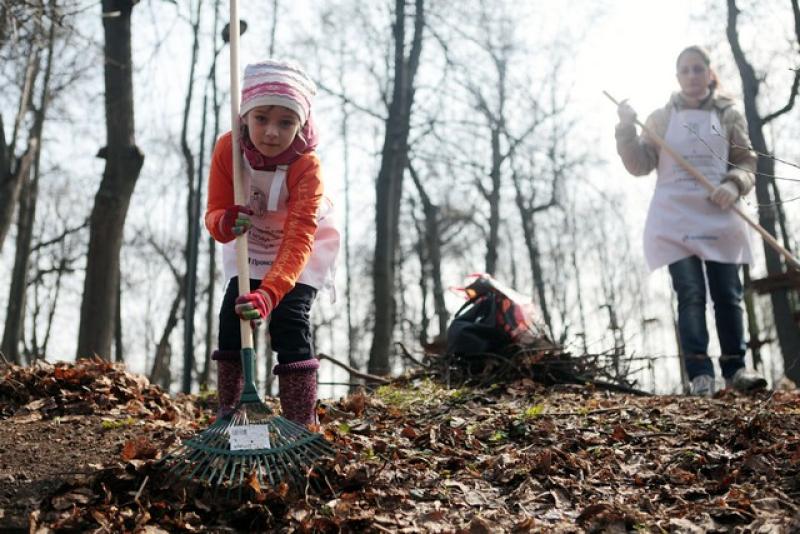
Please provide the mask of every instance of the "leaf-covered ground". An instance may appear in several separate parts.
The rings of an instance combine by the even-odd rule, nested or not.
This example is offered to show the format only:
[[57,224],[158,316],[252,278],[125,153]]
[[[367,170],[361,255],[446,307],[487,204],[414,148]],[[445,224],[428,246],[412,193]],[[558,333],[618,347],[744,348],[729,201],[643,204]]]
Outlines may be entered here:
[[244,502],[213,495],[193,485],[169,485],[154,463],[177,440],[209,424],[214,400],[195,396],[173,398],[121,368],[98,360],[72,364],[40,364],[33,368],[0,369],[0,531],[37,532],[473,532],[800,532],[800,394],[796,391],[765,392],[751,398],[724,391],[712,400],[683,397],[641,397],[601,391],[580,386],[543,386],[527,379],[483,389],[447,389],[428,380],[382,387],[373,393],[320,404],[321,430],[340,452],[322,467],[324,492],[299,494],[284,488],[247,488]]

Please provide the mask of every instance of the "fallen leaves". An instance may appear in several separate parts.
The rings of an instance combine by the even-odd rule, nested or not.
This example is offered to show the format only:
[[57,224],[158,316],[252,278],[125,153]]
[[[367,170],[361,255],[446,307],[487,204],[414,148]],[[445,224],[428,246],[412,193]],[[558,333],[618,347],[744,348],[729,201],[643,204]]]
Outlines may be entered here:
[[[575,385],[547,387],[528,379],[476,389],[451,390],[431,381],[383,386],[374,395],[361,392],[321,407],[323,435],[337,446],[338,454],[314,471],[314,482],[323,489],[296,495],[285,482],[275,487],[262,485],[254,472],[244,480],[244,500],[226,494],[211,496],[201,487],[189,484],[168,485],[153,463],[165,447],[164,432],[173,427],[203,426],[210,412],[194,398],[174,399],[121,368],[104,362],[88,361],[75,364],[45,364],[29,369],[10,368],[0,386],[0,414],[12,428],[32,427],[25,418],[78,422],[86,410],[103,422],[84,427],[87,436],[127,432],[113,453],[119,465],[96,465],[90,473],[43,494],[30,523],[43,530],[161,532],[183,531],[420,532],[468,533],[550,531],[624,532],[633,530],[694,532],[738,530],[764,532],[791,531],[800,510],[800,394],[783,390],[757,399],[732,395],[710,401],[677,397],[640,397],[607,393]],[[3,484],[19,484],[14,475]]]
[[139,436],[126,442],[123,447],[121,453],[121,458],[126,461],[137,460],[147,460],[154,459],[160,456],[160,449],[145,436]]
[[0,417],[13,416],[20,423],[80,415],[92,415],[105,414],[123,419],[133,417],[141,420],[170,422],[173,426],[188,424],[188,420],[199,416],[198,407],[184,399],[174,399],[158,387],[152,385],[143,377],[127,372],[123,365],[95,358],[78,360],[74,363],[61,362],[51,363],[41,360],[29,367],[10,366],[4,369],[0,386]]

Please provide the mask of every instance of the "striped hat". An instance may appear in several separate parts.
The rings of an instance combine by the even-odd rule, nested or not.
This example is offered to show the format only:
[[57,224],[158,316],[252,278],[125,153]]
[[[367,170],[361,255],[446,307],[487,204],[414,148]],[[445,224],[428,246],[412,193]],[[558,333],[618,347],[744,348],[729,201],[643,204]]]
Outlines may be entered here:
[[305,124],[310,114],[311,101],[316,92],[316,85],[297,64],[283,61],[268,60],[263,62],[248,65],[245,69],[240,112],[242,116],[255,107],[277,105],[285,107],[293,111],[299,116],[301,124]]

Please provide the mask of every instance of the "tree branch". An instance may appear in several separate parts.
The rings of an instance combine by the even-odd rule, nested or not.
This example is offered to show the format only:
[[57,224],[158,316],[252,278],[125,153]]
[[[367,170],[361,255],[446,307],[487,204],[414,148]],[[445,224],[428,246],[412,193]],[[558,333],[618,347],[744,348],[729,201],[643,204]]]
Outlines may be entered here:
[[183,286],[183,282],[184,276],[178,272],[177,267],[173,263],[171,259],[170,254],[161,247],[155,240],[151,235],[147,241],[153,248],[157,253],[165,262],[172,273],[177,282],[179,286]]
[[69,228],[65,229],[62,233],[55,237],[46,241],[41,242],[37,244],[31,248],[31,252],[35,252],[39,250],[58,243],[62,241],[69,235],[77,232],[87,227],[90,221],[88,217],[87,217],[82,224],[78,226],[73,228]]
[[798,89],[800,86],[800,67],[794,70],[795,73],[791,89],[789,100],[783,108],[767,115],[762,120],[763,124],[766,124],[789,111],[793,108],[798,93]]
[[430,366],[417,359],[413,356],[411,354],[402,342],[395,342],[395,345],[400,348],[401,352],[404,357],[408,359],[416,365],[420,367],[426,368],[430,368]]
[[334,358],[323,353],[318,353],[317,358],[321,360],[326,360],[348,371],[353,376],[367,380],[387,385],[391,383],[389,380],[382,377],[359,371],[345,364]]
[[383,116],[368,108],[359,104],[351,99],[348,95],[334,90],[321,82],[317,81],[318,88],[339,99],[342,103],[347,104],[359,111],[380,121],[385,122],[387,121],[387,117]]

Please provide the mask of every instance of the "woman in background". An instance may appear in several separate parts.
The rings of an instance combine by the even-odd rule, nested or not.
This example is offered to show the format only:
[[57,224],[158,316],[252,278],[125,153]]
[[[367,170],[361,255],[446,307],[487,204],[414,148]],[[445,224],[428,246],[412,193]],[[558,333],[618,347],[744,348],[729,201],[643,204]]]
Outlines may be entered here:
[[711,194],[668,153],[661,150],[645,131],[637,135],[635,124],[636,114],[626,101],[618,106],[619,123],[616,128],[617,150],[627,170],[633,175],[644,176],[657,169],[656,188],[649,208],[644,234],[645,256],[651,271],[667,265],[678,300],[678,327],[685,367],[691,383],[691,394],[710,397],[715,391],[714,367],[707,353],[709,338],[706,322],[706,287],[714,303],[715,322],[721,350],[720,365],[727,387],[745,391],[766,387],[766,380],[746,368],[744,357],[746,350],[742,306],[743,288],[739,273],[740,265],[752,262],[748,226],[730,209],[753,188],[757,156],[751,151],[744,118],[735,108],[733,99],[719,93],[716,75],[712,69],[709,54],[700,46],[690,46],[681,51],[676,62],[679,92],[673,93],[666,106],[655,111],[647,118],[646,126],[701,172],[716,187]]

